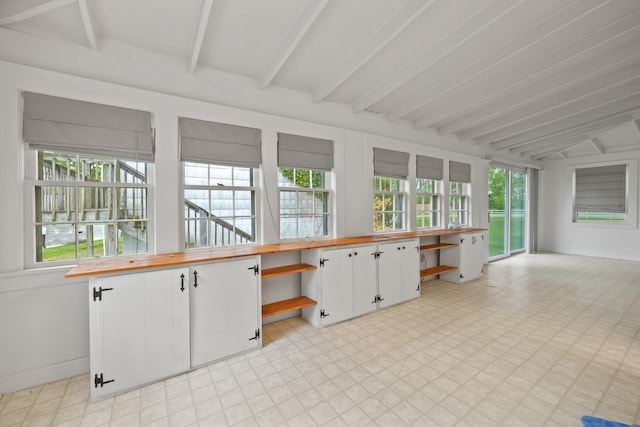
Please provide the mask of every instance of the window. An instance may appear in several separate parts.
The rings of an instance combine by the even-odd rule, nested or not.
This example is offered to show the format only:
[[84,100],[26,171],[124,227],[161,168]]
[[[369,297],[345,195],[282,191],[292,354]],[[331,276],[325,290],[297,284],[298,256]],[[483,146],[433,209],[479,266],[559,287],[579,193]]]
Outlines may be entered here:
[[330,212],[329,208],[330,192],[330,172],[308,169],[279,167],[278,172],[279,200],[280,212],[280,237],[286,239],[326,236],[330,234]]
[[72,261],[100,256],[133,254],[147,251],[148,224],[147,179],[147,163],[38,150],[36,179],[31,182],[34,205],[35,263],[46,263],[60,261]]
[[470,191],[470,183],[454,182],[450,182],[449,201],[449,224],[458,224],[462,226],[466,226],[470,225],[469,218],[469,211],[470,199],[469,195]]
[[280,237],[284,239],[290,239],[329,236],[332,232],[330,209],[333,161],[333,141],[329,140],[284,133],[278,133],[278,159],[279,217]]
[[373,208],[374,230],[376,232],[404,230],[406,214],[404,184],[405,180],[394,178],[374,176],[373,185],[374,193]]
[[255,242],[256,238],[256,181],[254,169],[247,167],[239,167],[190,162],[184,162],[184,204],[185,226],[185,249],[195,248],[224,246]]
[[574,199],[573,222],[621,222],[627,220],[627,164],[622,164],[605,166],[581,168],[576,168],[574,172]]
[[416,210],[417,220],[416,224],[418,229],[441,227],[441,181],[432,179],[418,178],[416,181]]

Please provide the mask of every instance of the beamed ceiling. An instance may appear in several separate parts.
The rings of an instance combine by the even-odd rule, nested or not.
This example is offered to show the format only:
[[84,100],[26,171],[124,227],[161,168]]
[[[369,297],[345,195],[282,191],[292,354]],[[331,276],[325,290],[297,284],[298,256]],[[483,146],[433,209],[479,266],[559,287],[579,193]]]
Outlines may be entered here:
[[261,92],[276,87],[300,92],[316,103],[336,103],[350,108],[355,115],[366,114],[445,136],[457,137],[461,143],[487,147],[487,152],[520,156],[529,161],[640,148],[640,0],[165,0],[1,0],[0,5],[0,26],[5,30],[85,48],[99,54],[125,57],[133,52],[147,53],[183,63],[185,79],[204,68],[252,79]]

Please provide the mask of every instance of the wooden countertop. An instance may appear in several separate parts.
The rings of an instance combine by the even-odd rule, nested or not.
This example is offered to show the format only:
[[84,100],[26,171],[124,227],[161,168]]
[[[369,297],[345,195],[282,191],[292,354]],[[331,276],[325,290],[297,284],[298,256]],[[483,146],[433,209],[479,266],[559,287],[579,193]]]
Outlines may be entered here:
[[99,258],[82,261],[67,272],[64,277],[69,278],[85,276],[121,273],[136,270],[160,268],[250,256],[290,252],[339,246],[358,245],[424,237],[458,234],[486,230],[481,228],[464,228],[456,230],[439,229],[410,232],[404,232],[332,239],[326,239],[259,245],[243,245],[224,248],[199,249],[187,251],[154,255],[146,254]]

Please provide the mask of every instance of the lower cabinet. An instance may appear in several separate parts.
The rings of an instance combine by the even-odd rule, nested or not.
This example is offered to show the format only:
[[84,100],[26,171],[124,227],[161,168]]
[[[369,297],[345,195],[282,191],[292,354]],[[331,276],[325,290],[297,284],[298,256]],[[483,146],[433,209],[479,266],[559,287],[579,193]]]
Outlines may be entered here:
[[189,269],[191,310],[191,366],[195,367],[239,353],[261,347],[261,309],[259,261],[258,256],[193,266]]
[[441,255],[441,262],[447,265],[451,265],[458,266],[458,270],[445,273],[440,275],[440,279],[450,282],[459,284],[480,278],[482,276],[484,265],[484,249],[487,243],[485,240],[485,233],[481,232],[472,232],[449,236],[443,236],[440,241],[445,242],[458,244],[458,248],[453,248],[446,251]]
[[381,308],[397,304],[407,300],[419,297],[420,291],[419,244],[418,240],[408,240],[378,245],[378,250],[379,254],[378,265],[379,307]]
[[93,400],[186,371],[190,368],[189,329],[189,303],[188,268],[173,269],[106,277],[92,277],[89,282],[90,352],[91,395]]

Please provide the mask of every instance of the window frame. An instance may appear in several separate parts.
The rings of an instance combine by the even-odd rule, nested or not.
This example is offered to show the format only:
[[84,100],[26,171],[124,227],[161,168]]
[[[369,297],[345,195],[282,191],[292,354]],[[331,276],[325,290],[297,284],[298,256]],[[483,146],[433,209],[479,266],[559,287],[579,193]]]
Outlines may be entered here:
[[[311,239],[329,239],[334,237],[333,216],[332,202],[334,195],[332,182],[333,184],[334,179],[332,170],[323,170],[298,167],[277,166],[277,180],[276,184],[278,192],[278,234],[281,241],[295,241]],[[315,214],[315,201],[313,212],[310,214],[302,212],[298,202],[300,193],[312,193],[312,198],[316,200],[315,193],[322,193],[325,195],[323,204],[327,208],[320,214]],[[324,217],[322,229],[326,230],[326,234],[300,235],[300,218],[317,218]],[[289,193],[295,193],[296,207],[294,213],[283,215],[282,200],[282,192]],[[282,218],[296,218],[296,231],[295,236],[284,236],[282,228]],[[291,186],[281,186],[280,178],[282,169],[291,169],[293,172],[294,181]],[[311,180],[308,187],[302,187],[297,185],[296,179],[297,171],[308,172]],[[322,187],[313,187],[313,173],[321,173],[323,178],[323,183]]]
[[[394,177],[389,177],[378,175],[374,175],[372,180],[373,196],[372,225],[374,234],[379,233],[385,233],[402,232],[408,230],[408,211],[407,207],[409,195],[407,189],[407,179],[405,179]],[[402,206],[401,210],[395,209],[388,211],[377,211],[375,207],[376,205],[376,196],[381,194],[383,202],[387,196],[391,196],[394,205],[396,196],[402,196]],[[385,223],[384,218],[385,213],[401,214],[401,217],[403,228],[395,228],[397,221],[393,221],[394,228],[388,229],[383,228]],[[382,190],[382,179],[389,179],[397,182],[397,190]],[[376,215],[382,215],[382,230],[376,230]],[[378,188],[376,188],[376,183],[379,183]]]
[[[23,193],[23,203],[26,220],[23,224],[24,242],[23,252],[25,269],[39,269],[73,265],[83,260],[99,258],[107,258],[131,256],[137,254],[147,254],[152,252],[155,246],[153,222],[154,212],[154,195],[153,188],[154,162],[136,162],[146,164],[146,183],[78,181],[78,179],[65,181],[55,180],[39,179],[39,153],[55,153],[67,159],[72,158],[79,159],[92,156],[81,153],[73,153],[33,149],[25,145],[23,154],[24,162]],[[88,221],[79,219],[79,215],[74,215],[74,220],[65,222],[65,224],[71,224],[76,231],[75,246],[76,258],[57,261],[37,261],[37,255],[36,235],[41,226],[48,226],[50,222],[36,221],[37,216],[36,187],[68,187],[76,189],[86,188],[125,189],[143,189],[146,193],[145,211],[148,217],[140,219],[128,218],[120,221],[115,214],[112,220]],[[146,250],[142,252],[117,254],[113,255],[97,255],[93,257],[80,257],[78,228],[98,224],[102,225],[115,224],[133,221],[146,222]],[[95,159],[134,162],[135,160],[126,159],[108,158],[98,155]],[[74,212],[79,212],[78,197],[75,197]],[[117,210],[114,202],[112,209]]]
[[[248,245],[259,244],[260,224],[258,217],[260,186],[260,169],[246,166],[236,166],[209,162],[181,161],[181,174],[182,180],[180,212],[182,220],[181,244],[182,250],[188,251],[202,249],[217,249]],[[221,191],[230,191],[233,193],[232,204],[233,215],[230,217],[225,216],[222,219],[226,222],[227,217],[233,219],[232,225],[235,230],[236,218],[250,218],[253,222],[253,241],[248,241],[245,243],[232,243],[217,245],[211,245],[212,239],[209,227],[207,231],[207,245],[199,246],[186,247],[188,239],[187,232],[187,222],[193,219],[186,217],[185,212],[187,199],[186,194],[187,190],[199,190],[208,192],[208,202],[209,212],[211,215],[213,210],[212,201],[212,192]],[[206,178],[207,184],[186,184],[186,163],[206,166],[207,170],[207,174]],[[252,192],[252,216],[240,215],[236,215],[236,201],[235,192],[247,191]],[[215,167],[230,168],[230,174],[232,181],[232,185],[214,185],[211,180],[211,166]],[[238,186],[234,185],[235,176],[234,169],[241,168],[250,170],[252,185],[248,186]]]
[[[449,181],[448,196],[448,224],[454,224],[462,226],[460,227],[470,226],[471,222],[471,183]],[[457,222],[453,221],[452,212],[465,213],[466,221],[459,221]],[[466,205],[466,208],[452,209],[452,201],[454,197],[460,198],[460,206]],[[453,192],[453,185],[458,185],[462,186],[462,192]],[[460,218],[460,214],[458,214],[458,218]]]

